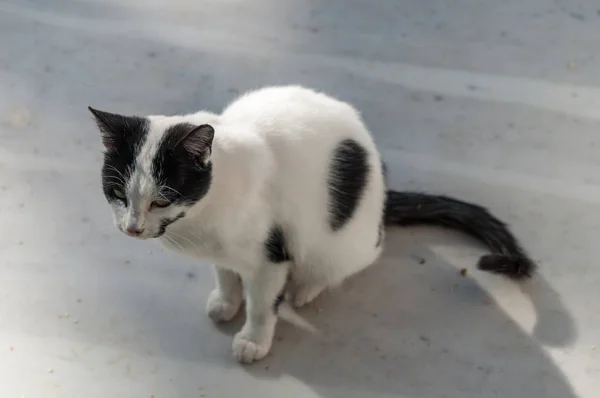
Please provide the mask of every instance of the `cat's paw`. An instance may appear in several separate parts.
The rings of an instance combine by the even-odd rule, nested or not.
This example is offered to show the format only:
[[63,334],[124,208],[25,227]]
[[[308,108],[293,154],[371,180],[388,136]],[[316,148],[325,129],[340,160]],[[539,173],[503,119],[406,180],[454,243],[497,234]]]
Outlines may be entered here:
[[239,311],[241,306],[241,299],[237,299],[224,297],[222,293],[217,288],[210,293],[206,307],[206,313],[215,323],[227,322],[233,319]]
[[262,359],[269,353],[272,343],[272,339],[260,342],[253,341],[241,330],[234,338],[232,347],[234,356],[240,363],[249,364]]
[[325,288],[325,286],[318,284],[303,284],[298,286],[296,290],[293,294],[293,305],[298,308],[303,306],[313,301]]

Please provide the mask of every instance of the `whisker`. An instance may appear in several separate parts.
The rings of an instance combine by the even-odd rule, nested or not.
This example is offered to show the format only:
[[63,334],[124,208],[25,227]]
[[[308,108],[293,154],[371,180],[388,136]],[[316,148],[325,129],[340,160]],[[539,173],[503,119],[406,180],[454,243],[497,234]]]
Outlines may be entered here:
[[197,235],[191,231],[188,230],[187,233],[192,236],[192,237],[197,239],[198,243],[199,243],[209,252],[210,252],[210,248],[209,247],[200,236]]
[[159,189],[158,195],[163,199],[169,201],[169,197],[168,199]]
[[122,172],[115,167],[111,165],[106,165],[107,168],[116,172],[117,174],[117,176],[112,176],[120,178],[123,185],[127,185],[125,183],[126,179]]
[[182,245],[180,244],[167,233],[163,234],[163,235],[168,241],[169,242],[174,245],[178,247],[175,248],[178,248],[183,254],[185,251]]
[[[202,252],[196,243],[195,243],[191,240],[183,236],[181,236],[170,231],[168,233],[173,236],[177,238],[183,239],[190,243],[190,244],[194,246],[198,253],[202,253]],[[206,246],[205,248],[207,248]]]
[[180,196],[183,196],[180,192],[170,187],[165,185],[161,185],[159,189],[159,191],[163,189],[167,189],[170,190]]
[[126,186],[125,181],[123,181],[120,177],[116,176],[107,176],[103,178],[106,178],[108,180],[112,180],[116,181],[124,186],[125,184]]

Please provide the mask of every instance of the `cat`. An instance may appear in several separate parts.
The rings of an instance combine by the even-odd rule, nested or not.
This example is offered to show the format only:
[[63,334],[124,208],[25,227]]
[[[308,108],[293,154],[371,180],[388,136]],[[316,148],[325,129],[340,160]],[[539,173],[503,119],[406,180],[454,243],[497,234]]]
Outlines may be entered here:
[[233,352],[239,362],[248,363],[262,359],[270,351],[279,310],[287,303],[300,307],[310,302],[322,292],[375,262],[382,251],[386,227],[426,224],[451,228],[476,238],[492,251],[479,259],[478,268],[516,279],[528,278],[535,272],[535,265],[505,224],[482,207],[448,197],[411,192],[397,192],[386,188],[384,165],[370,133],[356,109],[347,103],[301,86],[274,86],[246,93],[233,102],[220,114],[203,111],[191,114],[174,116],[126,116],[89,108],[99,129],[104,149],[102,180],[104,194],[113,211],[116,226],[127,235],[140,239],[160,239],[168,248],[213,262],[216,286],[207,299],[207,314],[215,323],[233,320],[245,302],[246,322],[233,340]]

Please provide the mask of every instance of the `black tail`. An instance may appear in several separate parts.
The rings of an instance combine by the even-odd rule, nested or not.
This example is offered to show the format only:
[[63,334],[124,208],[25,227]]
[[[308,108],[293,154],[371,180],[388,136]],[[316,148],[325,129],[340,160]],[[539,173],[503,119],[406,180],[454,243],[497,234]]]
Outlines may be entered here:
[[479,269],[507,276],[513,279],[524,279],[532,276],[537,267],[509,230],[505,223],[496,218],[486,208],[447,197],[417,193],[388,191],[385,212],[385,225],[407,226],[421,224],[445,227],[460,231],[482,242],[491,250],[492,254],[482,256],[477,265]]

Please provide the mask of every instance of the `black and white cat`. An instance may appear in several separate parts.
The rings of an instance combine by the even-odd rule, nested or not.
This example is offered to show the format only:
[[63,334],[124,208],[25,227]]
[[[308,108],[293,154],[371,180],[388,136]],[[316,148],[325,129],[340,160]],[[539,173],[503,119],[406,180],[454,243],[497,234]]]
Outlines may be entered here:
[[297,86],[268,87],[246,94],[232,103],[220,114],[205,112],[175,116],[124,116],[91,109],[100,130],[105,152],[102,172],[104,193],[113,210],[116,225],[122,232],[139,239],[159,238],[168,248],[215,262],[216,286],[208,298],[207,313],[215,322],[228,321],[235,317],[245,300],[247,322],[233,340],[233,353],[240,362],[249,363],[264,357],[270,350],[280,306],[288,297],[298,307],[310,302],[326,288],[340,284],[343,280],[375,262],[382,250],[385,226],[428,224],[457,229],[486,243],[492,254],[481,257],[478,267],[516,279],[530,277],[536,267],[505,225],[481,207],[446,197],[386,190],[382,161],[370,133],[353,107],[321,93]]

